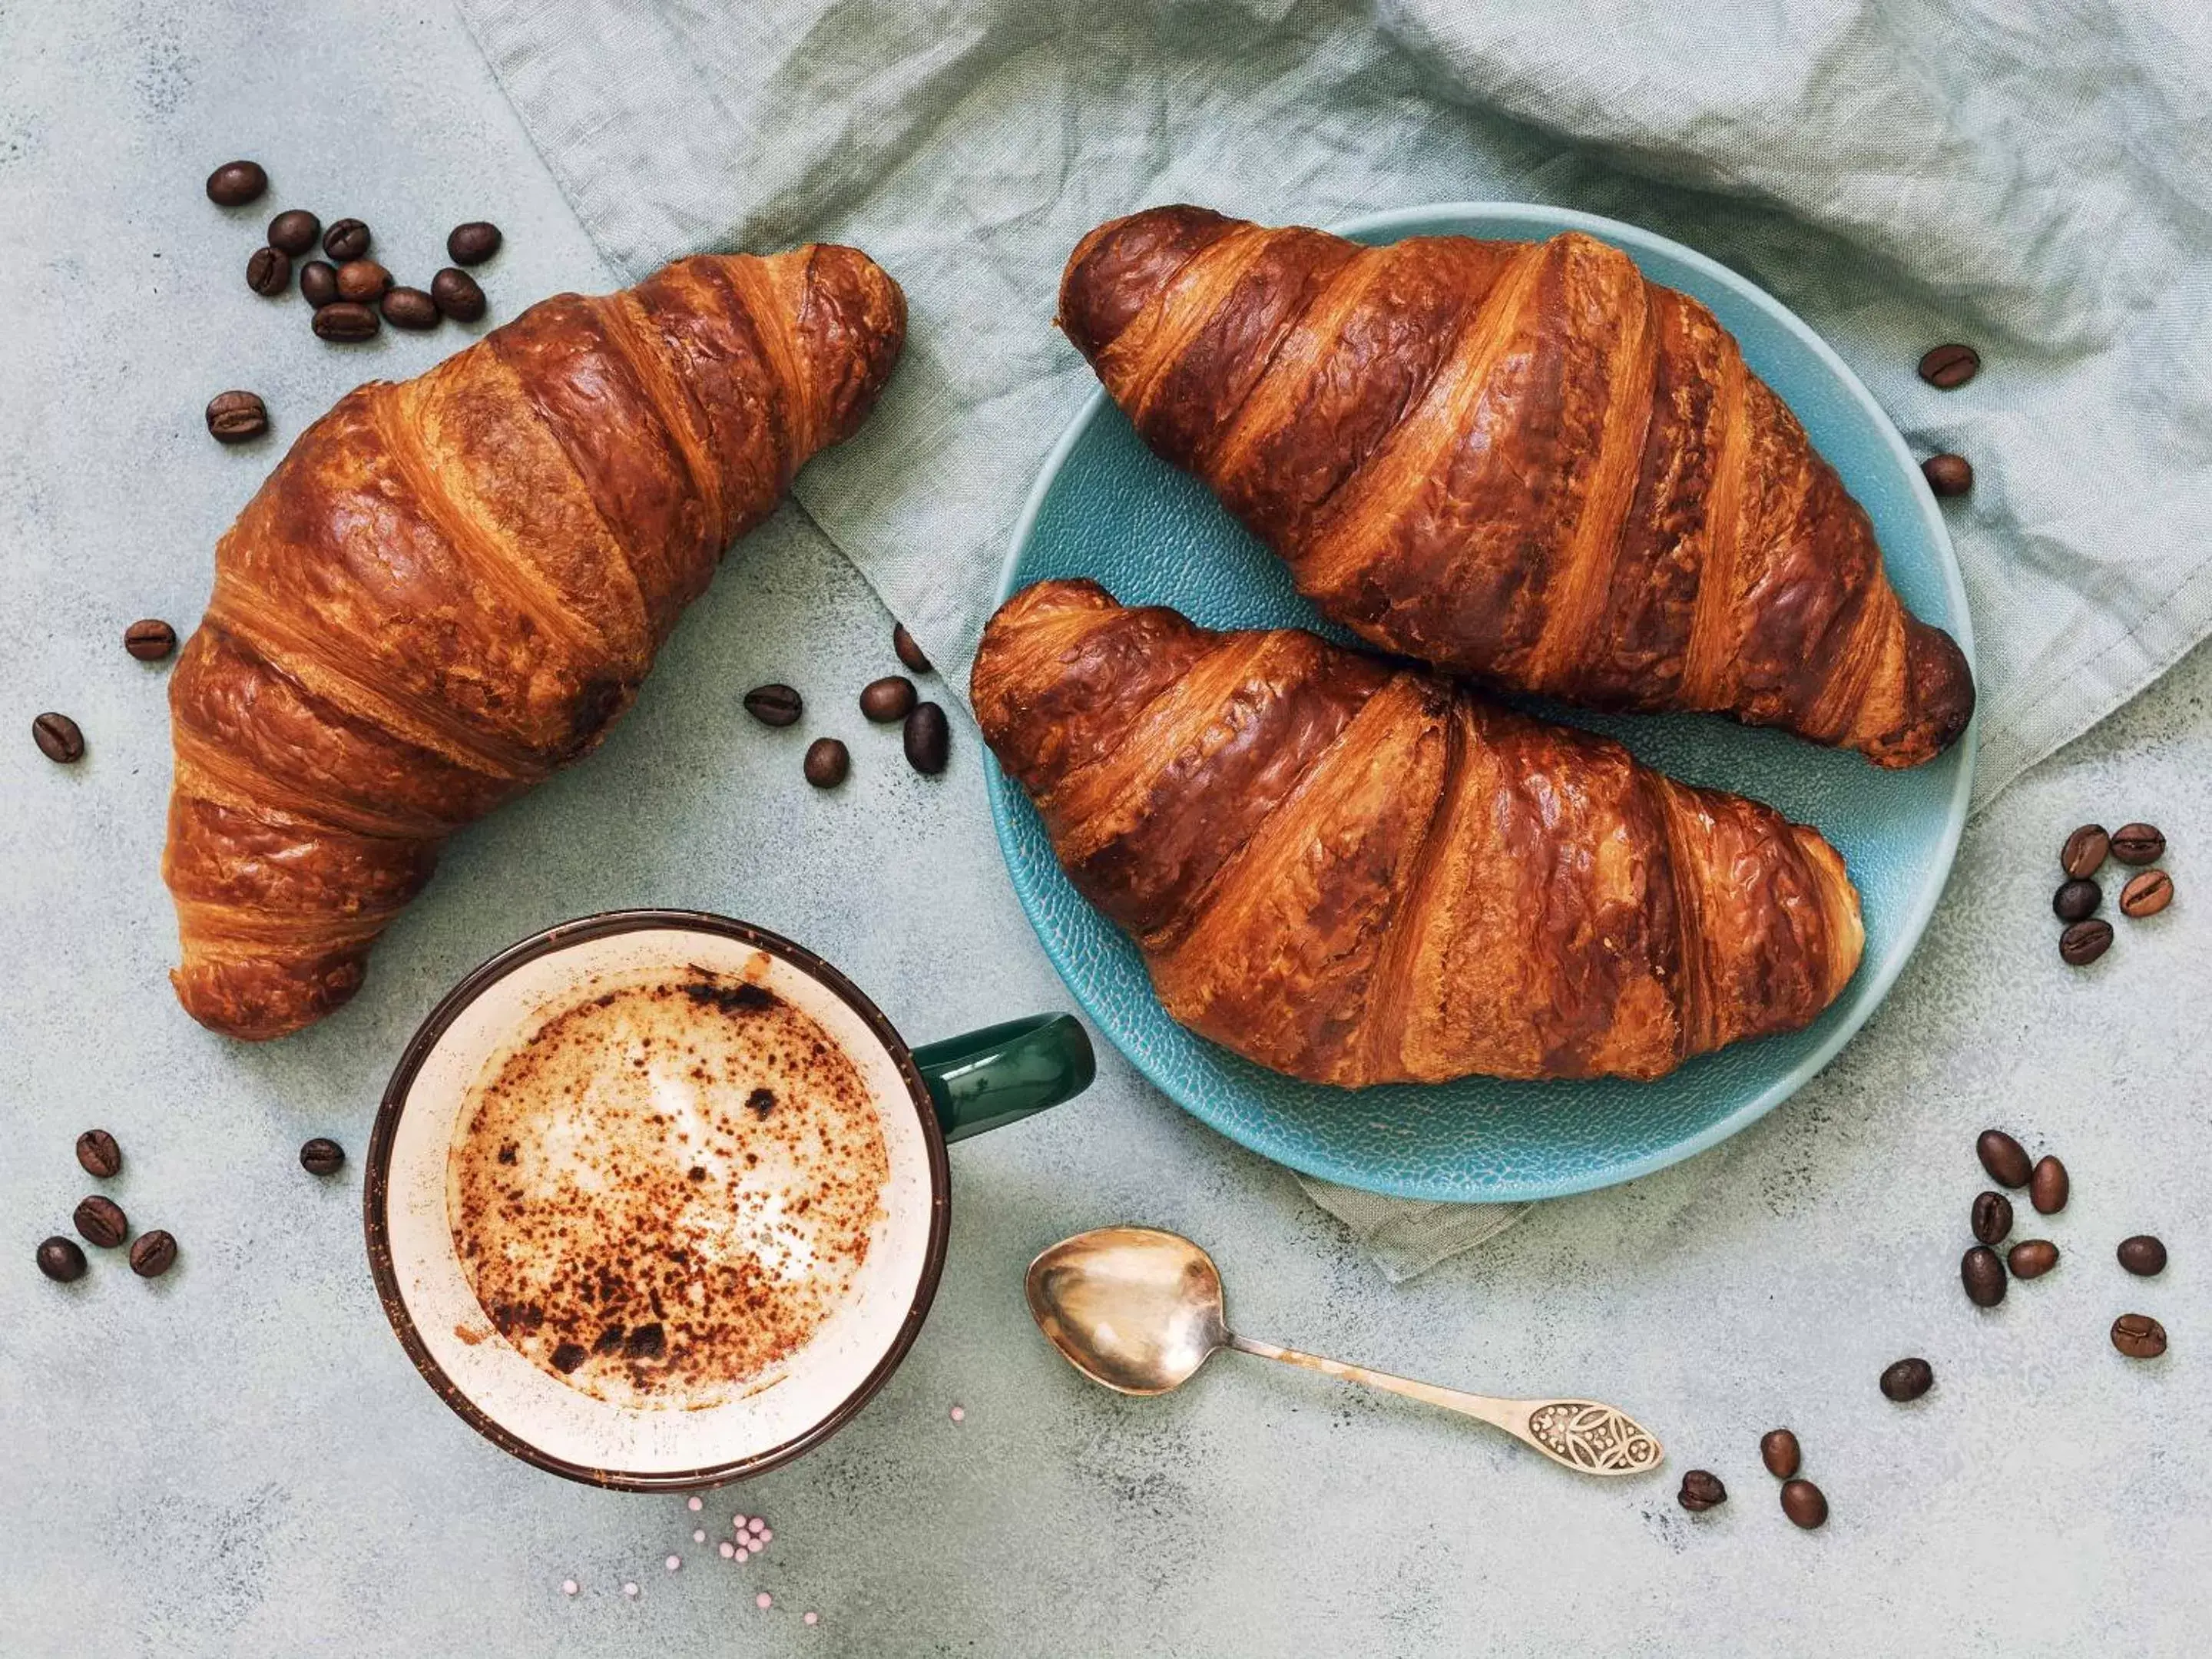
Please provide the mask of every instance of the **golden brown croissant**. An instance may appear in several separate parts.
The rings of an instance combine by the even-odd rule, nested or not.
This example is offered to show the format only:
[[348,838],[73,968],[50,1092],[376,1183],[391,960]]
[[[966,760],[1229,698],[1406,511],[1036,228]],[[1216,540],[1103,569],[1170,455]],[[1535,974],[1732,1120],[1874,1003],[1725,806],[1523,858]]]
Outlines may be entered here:
[[277,1036],[321,1018],[356,992],[373,941],[428,878],[442,839],[589,749],[631,699],[682,609],[705,588],[727,544],[771,513],[804,460],[852,433],[872,404],[903,343],[904,300],[895,282],[858,251],[818,245],[769,258],[706,256],[679,261],[624,293],[551,297],[412,381],[363,385],[305,431],[219,544],[214,595],[170,687],[176,767],[163,871],[178,907],[184,959],[173,978],[185,1010],[211,1029],[248,1039]]
[[1146,210],[1093,230],[1070,257],[1060,295],[1060,324],[1155,451],[1203,478],[1239,519],[1290,565],[1298,586],[1321,610],[1379,646],[1504,686],[1613,708],[1718,710],[1903,767],[1932,759],[1963,732],[1974,708],[1971,675],[1954,641],[1907,613],[1886,578],[1870,521],[1779,399],[1747,368],[1735,343],[1701,304],[1644,278],[1626,253],[1575,233],[1539,245],[1431,236],[1370,248],[1310,228],[1268,229],[1192,206]]
[[1747,799],[1680,785],[1637,763],[1616,742],[1522,717],[1437,677],[1395,668],[1298,630],[1211,633],[1165,608],[1122,608],[1095,582],[1044,581],[1013,597],[987,627],[973,672],[972,702],[993,750],[1036,800],[1060,860],[1081,893],[1137,939],[1165,1011],[1191,1030],[1279,1073],[1345,1086],[1486,1074],[1514,1079],[1662,1075],[1690,1054],[1810,1022],[1851,978],[1863,945],[1856,896],[1838,854],[1817,834]]

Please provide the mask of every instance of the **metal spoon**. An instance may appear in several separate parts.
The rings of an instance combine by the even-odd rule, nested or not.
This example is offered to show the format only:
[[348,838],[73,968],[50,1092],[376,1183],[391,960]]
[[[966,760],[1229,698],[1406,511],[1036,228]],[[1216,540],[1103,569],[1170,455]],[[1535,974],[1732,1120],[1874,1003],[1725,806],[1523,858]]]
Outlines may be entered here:
[[1181,1386],[1222,1347],[1285,1362],[1461,1412],[1513,1435],[1557,1462],[1583,1474],[1607,1476],[1647,1473],[1659,1466],[1664,1453],[1655,1437],[1614,1407],[1582,1399],[1507,1401],[1449,1389],[1235,1335],[1226,1328],[1224,1296],[1217,1266],[1200,1246],[1176,1234],[1144,1228],[1109,1227],[1076,1235],[1043,1251],[1027,1269],[1026,1291],[1030,1310],[1043,1334],[1080,1372],[1109,1389],[1135,1396],[1158,1395]]

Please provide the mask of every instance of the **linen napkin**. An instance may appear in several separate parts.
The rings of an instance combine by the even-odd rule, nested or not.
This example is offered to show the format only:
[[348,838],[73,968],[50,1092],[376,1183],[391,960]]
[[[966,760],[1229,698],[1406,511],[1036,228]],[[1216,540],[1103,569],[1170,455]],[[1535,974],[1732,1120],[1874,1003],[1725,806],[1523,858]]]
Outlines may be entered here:
[[[899,277],[912,307],[908,354],[876,417],[799,481],[801,505],[872,582],[960,690],[1020,506],[1048,450],[1094,383],[1050,323],[1060,266],[1085,230],[1142,205],[1189,199],[1265,222],[1325,224],[1375,209],[1455,199],[1561,203],[1650,226],[1744,270],[1819,328],[1874,391],[1917,452],[1969,455],[1978,482],[1948,513],[1973,611],[1982,714],[1977,804],[2142,688],[2212,628],[2212,560],[2187,510],[2212,483],[2212,10],[2185,0],[1774,0],[1758,7],[1659,7],[1645,0],[458,0],[485,56],[601,252],[630,280],[682,252],[830,239],[860,245]],[[1307,1183],[1395,1271],[1413,1272],[1495,1230],[1493,1208],[1404,1205]],[[1912,372],[1925,347],[1956,338],[1978,346],[1984,370],[1963,390],[1935,392]]]

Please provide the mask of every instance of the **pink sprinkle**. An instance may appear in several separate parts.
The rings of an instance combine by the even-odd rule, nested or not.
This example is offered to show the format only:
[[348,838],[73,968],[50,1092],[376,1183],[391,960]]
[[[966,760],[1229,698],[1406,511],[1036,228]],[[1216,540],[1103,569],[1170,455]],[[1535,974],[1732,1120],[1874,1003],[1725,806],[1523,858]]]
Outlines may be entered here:
[[812,1626],[817,1623],[819,1615],[817,1612],[810,1610],[804,1614],[804,1623],[809,1626]]
[[695,1543],[704,1543],[706,1540],[706,1534],[703,1529],[695,1529],[692,1536]]
[[696,1495],[688,1499],[687,1507],[690,1511],[695,1512],[700,1511],[703,1508],[702,1499]]
[[749,1559],[749,1552],[744,1547],[737,1547],[734,1551],[734,1559],[738,1562],[742,1563]]
[[638,1584],[634,1582],[626,1582],[623,1586],[623,1592],[626,1597],[635,1598],[641,1593]]
[[755,1597],[757,1608],[767,1609],[772,1606],[772,1598],[768,1592],[763,1591]]
[[562,1588],[564,1595],[574,1596],[579,1593],[579,1586],[576,1581],[570,1579],[563,1581]]
[[734,1547],[729,1540],[723,1540],[718,1546],[719,1553],[725,1559],[732,1559],[734,1553]]
[[667,1571],[672,1572],[679,1570],[681,1564],[681,1557],[672,1553],[666,1558],[665,1565]]
[[963,1421],[965,1414],[963,1407],[958,1405],[955,1405],[951,1407],[949,1414],[951,1420],[956,1423]]
[[772,1540],[774,1535],[771,1529],[763,1528],[759,1535],[762,1542],[765,1543]]
[[748,1517],[742,1514],[737,1514],[732,1516],[732,1523],[734,1528],[743,1528],[746,1525]]

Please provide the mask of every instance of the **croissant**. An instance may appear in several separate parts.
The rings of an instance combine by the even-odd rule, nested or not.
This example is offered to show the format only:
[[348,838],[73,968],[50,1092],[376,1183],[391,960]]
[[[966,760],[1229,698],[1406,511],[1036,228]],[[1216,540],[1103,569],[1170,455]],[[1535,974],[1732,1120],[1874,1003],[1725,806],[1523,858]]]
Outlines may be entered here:
[[1197,475],[1279,556],[1317,608],[1377,646],[1504,687],[1620,710],[1717,710],[1903,768],[1939,755],[1967,726],[1975,690],[1956,641],[1909,614],[1887,581],[1870,521],[1779,398],[1747,368],[1736,343],[1700,303],[1646,280],[1626,254],[1578,233],[1534,244],[1427,236],[1371,248],[1309,228],[1268,229],[1195,207],[1175,205],[1110,222],[1082,240],[1064,270],[1059,323],[1155,452]]
[[987,625],[972,673],[972,702],[990,747],[1037,805],[1058,858],[1079,891],[1137,940],[1167,1012],[1187,1027],[1278,1073],[1346,1087],[1485,1074],[1504,1078],[1659,1077],[1691,1055],[1813,1020],[1853,975],[1863,945],[1857,898],[1838,854],[1815,832],[1753,800],[1679,784],[1635,762],[1618,743],[1515,714],[1450,681],[1387,665],[1297,629],[1212,633],[1165,608],[1125,608],[1091,580],[1053,580],[1017,593]]
[[856,250],[816,245],[769,258],[705,256],[678,262],[624,293],[550,298],[414,380],[362,386],[303,433],[218,545],[214,594],[170,686],[175,771],[163,872],[178,910],[183,961],[172,977],[183,1006],[205,1026],[240,1038],[272,1038],[317,1020],[355,994],[374,940],[428,879],[443,839],[592,748],[632,697],[684,607],[706,588],[724,548],[775,509],[802,462],[854,431],[892,368],[904,337],[904,298],[891,278]]

